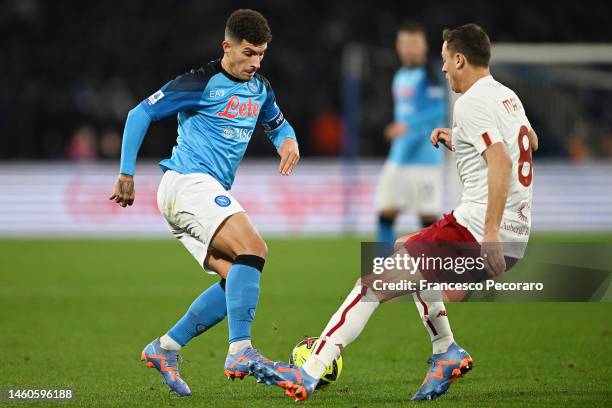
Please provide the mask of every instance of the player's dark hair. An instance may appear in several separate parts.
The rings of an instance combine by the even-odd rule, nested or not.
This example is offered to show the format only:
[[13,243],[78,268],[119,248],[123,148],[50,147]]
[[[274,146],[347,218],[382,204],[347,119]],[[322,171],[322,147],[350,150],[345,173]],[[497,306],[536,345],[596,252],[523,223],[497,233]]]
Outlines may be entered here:
[[[398,27],[398,32],[417,33],[422,34],[427,42],[427,33],[423,24],[417,22],[411,21],[403,21]],[[438,72],[431,62],[429,56],[428,56],[424,67],[426,72],[428,82],[433,85],[439,85],[442,81],[442,80]]]
[[265,17],[260,13],[254,10],[248,9],[238,9],[231,14],[227,20],[225,30],[225,35],[239,42],[245,40],[252,44],[259,45],[270,42],[272,38],[271,30]]
[[422,33],[425,37],[426,35],[425,27],[420,23],[412,21],[404,21],[398,26],[398,31],[404,32],[415,33]]
[[463,54],[471,65],[479,67],[488,67],[491,55],[491,45],[489,37],[485,31],[479,26],[475,24],[467,24],[453,29],[445,29],[443,32],[443,40],[447,42],[447,46],[451,51]]

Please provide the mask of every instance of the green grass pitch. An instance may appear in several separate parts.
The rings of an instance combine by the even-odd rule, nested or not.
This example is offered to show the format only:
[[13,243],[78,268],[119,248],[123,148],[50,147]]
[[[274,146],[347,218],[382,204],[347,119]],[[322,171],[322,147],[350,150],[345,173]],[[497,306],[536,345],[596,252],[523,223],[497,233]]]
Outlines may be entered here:
[[[170,394],[157,373],[139,361],[140,351],[153,338],[165,332],[187,308],[194,297],[216,280],[202,272],[180,243],[170,240],[0,240],[0,351],[0,387],[34,388],[71,387],[75,393],[74,402],[58,404],[46,403],[30,404],[35,406],[184,407],[258,407],[295,406],[278,388],[266,387],[249,378],[231,383],[221,374],[226,351],[227,326],[225,322],[192,341],[185,349],[181,373],[191,386],[193,397],[182,399]],[[476,368],[431,406],[582,406],[602,407],[612,405],[612,303],[457,303],[447,305],[455,337],[475,358]],[[277,240],[269,240],[270,253],[262,279],[262,292],[253,331],[255,345],[270,358],[287,360],[292,346],[306,335],[317,336],[352,286],[359,272],[359,240],[349,239],[315,239]],[[411,302],[396,302],[381,306],[357,341],[344,351],[344,372],[338,383],[305,402],[310,407],[362,407],[411,405],[408,401],[424,377],[430,352],[430,340]],[[577,238],[547,236],[539,239],[572,241]],[[12,405],[1,401],[0,407]]]

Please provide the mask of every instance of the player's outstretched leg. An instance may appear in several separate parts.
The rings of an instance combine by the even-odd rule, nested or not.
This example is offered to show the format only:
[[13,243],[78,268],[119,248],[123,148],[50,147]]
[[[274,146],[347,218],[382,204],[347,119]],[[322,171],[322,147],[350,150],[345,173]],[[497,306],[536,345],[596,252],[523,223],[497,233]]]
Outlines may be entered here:
[[433,354],[429,361],[431,365],[421,386],[411,400],[431,400],[436,399],[448,391],[448,389],[452,383],[461,377],[473,368],[473,361],[470,355],[463,349],[454,342],[453,342],[445,353]]
[[345,347],[357,338],[380,303],[377,296],[365,286],[357,285],[350,293],[338,310],[332,317],[316,343],[314,351],[300,368],[288,367],[285,363],[273,362],[264,360],[254,361],[250,366],[251,372],[259,382],[269,385],[275,385],[285,389],[285,395],[296,400],[305,400],[312,394],[320,378]]
[[188,386],[178,373],[178,352],[192,339],[215,325],[224,319],[226,314],[225,285],[224,279],[210,287],[194,300],[187,312],[167,333],[146,346],[141,355],[141,359],[146,362],[149,367],[157,369],[170,389],[181,396],[190,396],[191,392]]
[[163,382],[168,385],[171,390],[177,393],[180,397],[190,396],[191,392],[190,388],[180,376],[178,365],[178,351],[174,350],[166,350],[161,347],[159,337],[147,345],[141,353],[141,360],[146,362],[149,367],[157,369],[163,378]]

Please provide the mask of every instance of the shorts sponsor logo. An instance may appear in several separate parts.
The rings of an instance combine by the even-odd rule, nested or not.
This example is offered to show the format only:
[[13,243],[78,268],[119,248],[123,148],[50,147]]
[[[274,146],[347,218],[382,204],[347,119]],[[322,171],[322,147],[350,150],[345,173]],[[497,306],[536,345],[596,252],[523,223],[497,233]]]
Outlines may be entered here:
[[147,99],[147,104],[151,106],[151,105],[155,105],[154,104],[165,96],[163,92],[160,90],[153,94],[148,98]]
[[227,196],[223,195],[219,195],[214,198],[215,203],[221,207],[228,207],[231,203],[231,201]]

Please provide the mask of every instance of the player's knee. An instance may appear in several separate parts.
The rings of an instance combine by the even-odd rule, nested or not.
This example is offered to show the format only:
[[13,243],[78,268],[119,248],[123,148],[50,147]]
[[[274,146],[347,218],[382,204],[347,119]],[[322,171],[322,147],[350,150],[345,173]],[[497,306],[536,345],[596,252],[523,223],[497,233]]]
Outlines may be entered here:
[[423,228],[426,228],[436,223],[437,221],[437,217],[421,217],[421,223]]
[[379,212],[379,222],[382,223],[387,223],[392,224],[396,221],[395,220],[399,213],[400,212],[396,209],[384,209]]
[[414,232],[409,234],[403,235],[397,238],[394,245],[394,250],[397,251],[401,249],[408,240],[419,233],[420,232]]
[[265,259],[268,253],[268,249],[267,245],[265,241],[259,237],[253,239],[249,242],[244,250],[243,250],[245,254],[249,254],[258,256]]
[[261,251],[259,256],[263,257],[261,258],[266,258],[268,253],[268,247],[265,241],[263,239],[259,241],[261,246],[260,251]]

